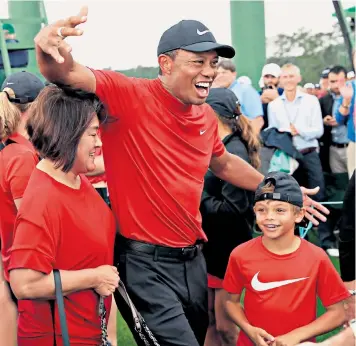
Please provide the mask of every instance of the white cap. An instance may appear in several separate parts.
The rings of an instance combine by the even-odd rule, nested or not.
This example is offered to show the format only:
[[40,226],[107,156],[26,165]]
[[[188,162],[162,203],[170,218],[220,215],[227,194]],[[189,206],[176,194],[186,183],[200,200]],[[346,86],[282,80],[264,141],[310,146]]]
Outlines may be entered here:
[[306,89],[315,89],[315,85],[312,83],[306,83],[303,88]]
[[242,76],[238,78],[237,81],[238,83],[243,84],[252,85],[252,83],[251,79],[247,76]]
[[347,78],[350,79],[355,77],[355,72],[353,71],[349,71],[347,74]]
[[277,78],[281,75],[281,70],[280,66],[274,63],[269,63],[264,66],[262,70],[262,77],[266,76],[267,75],[271,75]]

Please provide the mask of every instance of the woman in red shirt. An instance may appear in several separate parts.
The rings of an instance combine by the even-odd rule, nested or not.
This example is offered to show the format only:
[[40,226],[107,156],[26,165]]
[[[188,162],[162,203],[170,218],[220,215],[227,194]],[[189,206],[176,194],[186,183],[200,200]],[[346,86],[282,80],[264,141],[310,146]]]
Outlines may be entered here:
[[16,300],[8,284],[9,279],[7,268],[9,264],[9,251],[12,243],[15,218],[30,176],[38,161],[38,157],[35,150],[29,141],[25,126],[28,116],[28,109],[44,86],[43,82],[33,74],[26,72],[20,72],[10,75],[3,83],[0,94],[0,235],[1,245],[0,268],[0,304],[1,308],[0,321],[0,333],[2,341],[7,345],[16,345],[16,319],[17,315]]
[[107,345],[106,318],[105,310],[110,312],[111,296],[118,285],[119,279],[117,269],[113,265],[113,251],[115,232],[115,221],[111,211],[92,186],[84,174],[95,169],[94,157],[96,149],[102,147],[98,132],[99,126],[105,115],[103,106],[95,95],[78,91],[63,87],[49,86],[44,89],[31,109],[27,126],[31,141],[43,159],[39,162],[30,179],[16,221],[14,238],[9,266],[11,287],[19,300],[18,337],[18,346],[45,346],[62,345],[61,333],[57,306],[53,300],[54,294],[53,269],[60,269],[70,341],[72,345]]

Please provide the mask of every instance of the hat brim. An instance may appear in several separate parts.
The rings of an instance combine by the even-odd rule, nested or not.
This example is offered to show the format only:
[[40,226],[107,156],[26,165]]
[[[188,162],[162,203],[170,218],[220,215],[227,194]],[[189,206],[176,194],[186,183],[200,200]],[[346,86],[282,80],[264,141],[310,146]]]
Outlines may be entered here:
[[188,51],[199,53],[201,52],[216,51],[219,56],[221,57],[228,58],[232,58],[235,56],[235,52],[234,48],[228,45],[224,45],[212,42],[200,42],[190,45],[181,47],[181,49]]

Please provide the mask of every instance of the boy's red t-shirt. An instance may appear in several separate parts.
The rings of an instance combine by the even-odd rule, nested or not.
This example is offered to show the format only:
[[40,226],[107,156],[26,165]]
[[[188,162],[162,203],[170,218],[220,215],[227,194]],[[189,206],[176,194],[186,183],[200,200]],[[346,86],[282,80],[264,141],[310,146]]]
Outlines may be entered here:
[[[32,269],[48,275],[53,269],[72,270],[78,270],[97,267],[103,265],[113,265],[113,252],[115,232],[115,220],[110,210],[100,196],[91,185],[85,176],[81,176],[81,185],[79,190],[73,189],[58,182],[42,171],[35,169],[31,177],[16,219],[14,240],[11,250],[11,257],[9,271],[20,268]],[[100,320],[98,312],[99,296],[91,289],[68,294],[64,299],[69,333],[71,337],[71,344],[96,345],[100,344],[101,338]],[[50,303],[44,300],[20,300],[18,306],[18,326],[19,346],[30,346],[34,345],[53,346],[53,326]],[[56,305],[55,321],[56,335],[60,335],[60,323]],[[105,302],[109,316],[110,309],[110,297]],[[62,340],[58,338],[57,345],[61,346]]]
[[0,227],[1,249],[5,278],[8,280],[9,251],[12,243],[14,223],[16,218],[17,210],[14,200],[22,198],[31,175],[39,160],[34,148],[29,140],[19,134],[16,133],[8,138],[14,142],[6,146],[0,153]]
[[[302,239],[300,247],[293,253],[285,255],[276,255],[267,250],[262,243],[262,237],[258,237],[235,248],[231,254],[223,285],[226,291],[233,294],[241,294],[242,290],[246,289],[244,304],[245,315],[250,324],[263,329],[268,333],[275,337],[285,334],[297,328],[307,325],[316,319],[317,305],[317,296],[321,299],[322,303],[326,307],[348,298],[350,295],[333,265],[328,257],[322,249]],[[252,342],[245,333],[241,330],[238,340],[237,346],[253,346]]]
[[121,234],[125,237],[140,241],[174,247],[190,246],[200,239],[207,240],[201,226],[201,217],[199,209],[205,174],[209,166],[212,156],[219,157],[226,151],[218,135],[218,127],[216,115],[209,105],[185,105],[169,93],[158,78],[154,80],[131,78],[112,71],[93,71],[96,79],[96,93],[108,108],[111,119],[101,128],[106,172],[111,204],[117,218]]

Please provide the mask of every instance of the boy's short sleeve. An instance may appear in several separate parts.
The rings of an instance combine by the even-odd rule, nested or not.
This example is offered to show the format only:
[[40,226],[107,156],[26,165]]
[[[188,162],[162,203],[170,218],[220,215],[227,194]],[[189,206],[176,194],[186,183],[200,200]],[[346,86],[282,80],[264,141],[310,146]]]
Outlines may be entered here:
[[351,296],[346,287],[342,281],[340,276],[334,267],[327,255],[323,253],[322,255],[323,257],[320,263],[318,274],[317,283],[317,294],[325,307],[335,304]]
[[241,294],[242,291],[245,285],[244,284],[244,280],[242,274],[241,276],[241,271],[239,263],[240,258],[239,257],[239,253],[236,248],[231,254],[229,260],[228,266],[226,272],[223,283],[223,288],[228,292],[232,294]]

